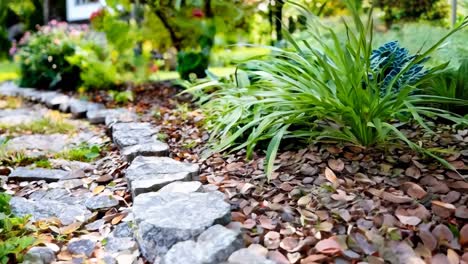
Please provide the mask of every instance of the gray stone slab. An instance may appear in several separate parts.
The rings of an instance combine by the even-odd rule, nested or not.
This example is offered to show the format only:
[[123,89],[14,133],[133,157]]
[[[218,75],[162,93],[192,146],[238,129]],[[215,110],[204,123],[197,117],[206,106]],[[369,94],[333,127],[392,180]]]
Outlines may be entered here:
[[55,252],[51,249],[47,247],[32,247],[32,248],[28,250],[23,259],[23,264],[49,264],[55,262],[56,259]]
[[86,207],[90,210],[105,210],[118,205],[119,203],[117,199],[116,200],[113,196],[107,195],[97,195],[99,196],[94,196],[87,199],[85,203]]
[[68,139],[67,135],[60,134],[42,135],[37,134],[35,135],[26,135],[14,138],[8,141],[7,146],[6,145],[7,150],[15,151],[19,151],[24,150],[24,151],[33,150],[41,152],[57,152],[61,151],[66,147]]
[[145,258],[151,262],[157,257],[161,257],[174,245],[179,242],[194,239],[205,230],[211,226],[217,224],[225,225],[229,223],[231,219],[230,208],[229,204],[224,201],[224,195],[219,192],[213,192],[209,193],[148,193],[137,196],[134,201],[133,213],[137,228],[136,237],[142,253]]
[[150,123],[129,122],[131,123],[121,123],[115,124],[112,128],[112,133],[113,141],[117,146],[120,149],[131,146],[144,143],[152,142],[154,139],[153,137],[157,132]]
[[74,222],[79,221],[87,220],[91,215],[91,211],[87,210],[85,206],[80,204],[76,204],[72,205],[67,203],[45,199],[43,199],[36,201],[26,199],[22,197],[12,197],[10,204],[12,208],[12,213],[16,215],[21,216],[31,215],[33,221],[55,217],[59,218],[63,225],[68,225]]
[[67,246],[67,250],[73,255],[84,255],[88,257],[90,257],[92,254],[95,248],[96,244],[97,243],[93,241],[88,239],[79,239],[81,240],[77,240],[69,242]]
[[0,85],[0,95],[9,96],[13,96],[17,95],[19,89],[14,83],[10,82],[5,82]]
[[111,115],[107,115],[105,118],[105,125],[110,129],[112,129],[112,126],[117,123],[126,123],[133,122],[137,121],[138,117],[135,113],[127,110],[127,111],[119,113],[112,113]]
[[60,107],[60,105],[64,104],[68,104],[71,99],[69,96],[63,94],[57,93],[53,96],[51,96],[45,99],[45,103],[49,108],[53,108],[55,109]]
[[169,184],[163,187],[158,191],[161,192],[175,192],[188,193],[199,192],[203,192],[203,188],[201,182],[197,181],[190,181],[184,182],[180,181],[176,181]]
[[254,264],[274,264],[277,263],[273,261],[266,258],[266,257],[259,254],[250,249],[244,248],[235,252],[229,257],[228,262],[230,264],[247,264],[245,263]]
[[214,225],[203,232],[198,238],[196,242],[192,240],[177,243],[170,249],[162,259],[161,264],[185,263],[196,264],[218,264],[224,261],[226,261],[233,252],[243,247],[243,240],[240,232],[236,232],[228,229],[220,225]]
[[52,182],[62,180],[67,180],[72,179],[83,178],[85,175],[76,171],[69,171],[53,169],[36,168],[18,167],[11,172],[9,176],[9,180],[24,181],[38,181],[43,180],[47,182]]
[[28,109],[24,109],[18,108],[20,109],[12,109],[0,110],[0,124],[11,126],[13,126],[21,124],[29,123],[39,119],[42,117],[41,113]]
[[117,116],[127,114],[128,110],[120,108],[118,109],[105,109],[91,110],[86,113],[86,117],[90,123],[94,124],[105,123],[106,117],[109,116]]
[[198,165],[180,162],[167,157],[147,157],[139,156],[133,160],[133,161],[127,169],[125,176],[128,182],[133,195],[135,196],[147,192],[156,191],[170,183],[177,181],[188,181],[192,180],[198,176],[199,169]]
[[105,108],[103,104],[89,102],[87,101],[75,99],[71,99],[69,102],[70,112],[76,117],[85,117],[87,112],[90,111],[96,110],[103,109]]
[[169,147],[167,144],[157,140],[155,136],[150,142],[138,144],[133,146],[128,146],[121,150],[122,155],[127,162],[131,162],[138,156],[167,156],[169,151]]
[[54,91],[42,91],[40,95],[39,102],[41,103],[45,103],[52,98],[60,94]]

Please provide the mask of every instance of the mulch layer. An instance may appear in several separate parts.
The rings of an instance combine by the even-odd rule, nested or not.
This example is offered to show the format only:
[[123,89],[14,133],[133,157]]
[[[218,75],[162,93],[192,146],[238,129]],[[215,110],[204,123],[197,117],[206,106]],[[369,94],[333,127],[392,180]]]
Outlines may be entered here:
[[[285,149],[279,154],[276,163],[277,169],[270,181],[265,178],[263,167],[264,155],[260,150],[252,160],[246,160],[244,151],[233,153],[218,153],[206,159],[201,159],[202,153],[208,146],[209,132],[203,129],[203,113],[186,97],[176,96],[181,90],[166,82],[161,84],[155,83],[133,88],[136,100],[126,106],[135,110],[159,127],[161,133],[166,135],[165,141],[170,145],[172,158],[201,163],[201,180],[211,188],[223,191],[232,206],[233,224],[243,228],[245,245],[279,263],[400,263],[468,263],[468,184],[463,175],[468,174],[468,128],[455,128],[446,124],[431,124],[436,134],[426,134],[416,125],[406,125],[400,130],[414,141],[427,147],[444,150],[443,157],[457,169],[458,173],[447,169],[432,159],[420,155],[401,145],[390,145],[383,149],[366,149],[354,146],[330,144],[317,144],[297,149]],[[87,94],[92,99],[112,107],[113,103],[103,91]]]

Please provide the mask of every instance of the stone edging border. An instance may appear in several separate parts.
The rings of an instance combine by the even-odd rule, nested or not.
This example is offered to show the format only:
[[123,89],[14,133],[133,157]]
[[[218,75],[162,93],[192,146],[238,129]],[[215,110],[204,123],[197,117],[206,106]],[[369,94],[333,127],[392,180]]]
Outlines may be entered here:
[[73,98],[55,91],[41,91],[31,88],[21,88],[10,82],[0,84],[0,95],[22,97],[31,101],[45,104],[49,108],[71,113],[75,118],[85,118],[92,124],[104,123],[111,134],[112,141],[119,148],[121,155],[131,164],[124,173],[133,198],[132,214],[135,225],[135,236],[142,254],[151,263],[171,264],[244,263],[260,263],[271,264],[275,263],[260,256],[253,256],[251,252],[243,248],[243,242],[240,230],[233,230],[223,227],[231,222],[230,205],[224,201],[224,195],[219,191],[203,192],[202,184],[198,181],[199,165],[180,162],[167,157],[170,147],[157,139],[156,131],[150,123],[138,122],[138,116],[126,109],[106,109],[103,105]]

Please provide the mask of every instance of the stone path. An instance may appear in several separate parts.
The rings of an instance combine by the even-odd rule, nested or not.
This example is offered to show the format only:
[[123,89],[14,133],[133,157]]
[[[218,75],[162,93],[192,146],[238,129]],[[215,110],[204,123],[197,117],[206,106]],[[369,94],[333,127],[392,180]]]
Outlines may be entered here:
[[[92,124],[104,124],[108,130],[115,146],[119,149],[123,159],[131,164],[125,172],[125,178],[133,199],[133,208],[118,205],[123,203],[114,193],[121,190],[122,185],[106,186],[105,191],[101,193],[95,191],[98,185],[114,180],[112,173],[98,173],[99,169],[112,163],[113,159],[106,157],[93,164],[64,161],[52,161],[54,169],[46,169],[23,167],[15,168],[6,179],[11,182],[29,182],[36,186],[43,186],[25,195],[13,197],[11,204],[15,213],[19,215],[31,214],[34,221],[58,218],[64,225],[83,224],[90,233],[70,240],[66,246],[72,262],[60,263],[83,263],[87,259],[94,263],[99,260],[109,263],[144,263],[138,258],[140,254],[150,263],[178,264],[261,263],[274,263],[253,250],[243,249],[243,242],[240,229],[224,227],[231,222],[230,205],[225,202],[223,193],[205,190],[198,180],[198,165],[179,162],[168,157],[169,149],[168,145],[158,140],[157,132],[150,123],[138,122],[138,116],[124,109],[105,109],[103,105],[75,99],[56,92],[43,92],[28,88],[19,88],[10,83],[4,83],[0,88],[1,95],[22,97],[32,101],[42,103],[53,109],[71,112],[74,117],[85,117]],[[56,152],[80,141],[92,140],[94,136],[81,133],[71,138],[66,135],[28,135],[12,139],[7,146],[13,149]],[[56,260],[56,249],[40,245],[30,250],[24,263],[49,263]],[[92,236],[94,230],[102,230],[107,222],[132,211],[104,237],[97,238]],[[0,113],[0,120],[18,115],[25,123],[35,116],[24,115],[29,109],[21,110],[6,110]],[[105,215],[113,209],[117,212],[113,215]],[[95,252],[97,247],[101,247],[99,255]],[[94,184],[94,189],[84,187]]]

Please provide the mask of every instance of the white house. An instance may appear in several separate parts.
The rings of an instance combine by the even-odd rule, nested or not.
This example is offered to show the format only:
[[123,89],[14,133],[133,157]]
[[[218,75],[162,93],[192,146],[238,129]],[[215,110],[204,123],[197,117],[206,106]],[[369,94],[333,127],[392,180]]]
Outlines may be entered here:
[[66,18],[68,22],[87,20],[89,19],[91,14],[96,11],[100,9],[103,5],[104,4],[104,0],[66,0]]

